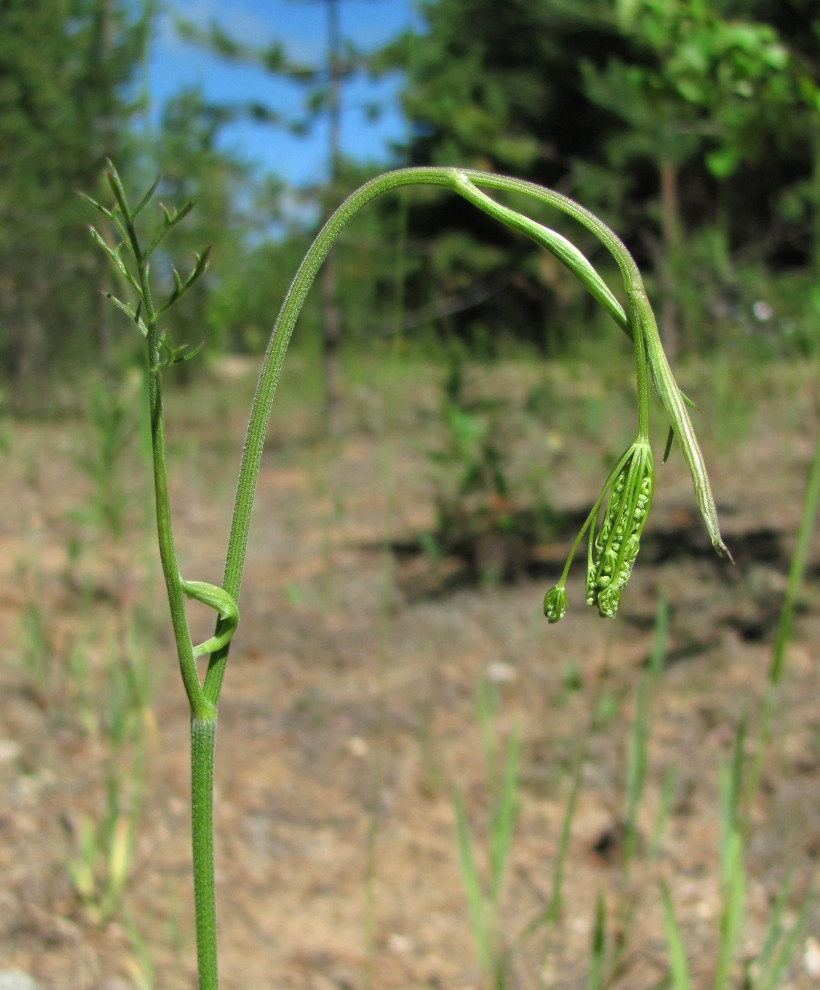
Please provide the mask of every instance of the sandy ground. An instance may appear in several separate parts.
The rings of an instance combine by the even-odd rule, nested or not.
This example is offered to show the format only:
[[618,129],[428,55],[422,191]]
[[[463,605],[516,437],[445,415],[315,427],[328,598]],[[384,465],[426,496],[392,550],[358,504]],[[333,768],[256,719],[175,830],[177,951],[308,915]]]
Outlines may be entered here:
[[[470,817],[477,863],[485,875],[491,804],[476,696],[480,683],[491,684],[499,703],[493,722],[499,765],[511,733],[522,738],[515,831],[499,904],[499,950],[509,954],[508,987],[586,987],[596,900],[605,894],[609,947],[623,945],[610,987],[645,990],[661,985],[668,967],[658,880],[668,882],[696,988],[712,987],[720,921],[720,761],[729,761],[738,724],[746,717],[751,753],[817,426],[816,388],[799,368],[770,374],[736,436],[704,439],[733,567],[711,552],[679,454],[660,469],[651,521],[618,619],[605,622],[583,606],[582,561],[570,581],[570,612],[559,626],[547,626],[540,604],[575,533],[566,528],[547,544],[527,547],[518,582],[476,587],[458,560],[435,562],[412,547],[434,516],[423,441],[434,393],[420,388],[416,406],[399,412],[381,393],[355,390],[344,440],[319,443],[296,412],[272,430],[260,484],[237,633],[220,706],[216,784],[216,868],[222,985],[226,990],[479,988],[482,984],[459,867],[452,794],[460,792]],[[137,507],[117,545],[76,516],[93,494],[76,458],[88,436],[81,420],[6,425],[0,493],[0,613],[6,634],[0,649],[0,967],[19,967],[50,990],[117,990],[151,984],[160,990],[195,987],[189,848],[187,719],[152,548]],[[739,957],[752,960],[764,941],[772,905],[788,871],[795,870],[787,924],[811,886],[820,849],[820,544],[815,534],[757,799],[750,810],[746,847],[746,907]],[[125,656],[129,634],[152,683],[141,816],[123,908],[96,925],[77,898],[66,868],[85,823],[105,816],[105,777],[113,769],[128,784],[134,748],[112,749],[106,659]],[[204,392],[196,410],[171,421],[176,536],[185,576],[218,582],[234,467],[219,468],[242,431],[242,414],[229,403],[216,427]],[[668,664],[654,692],[638,852],[627,872],[622,868],[628,745],[638,682],[645,682],[659,593],[669,598]],[[544,442],[553,451],[544,482],[553,504],[571,514],[586,511],[605,475],[604,458],[618,449],[568,435],[559,424]],[[802,990],[820,985],[820,916],[814,901],[781,986]],[[580,759],[581,781],[565,868],[561,921],[533,926],[549,902],[561,827]],[[665,779],[674,781],[670,813],[655,850],[653,840]],[[144,463],[131,454],[128,487],[141,491]],[[197,634],[208,635],[209,616],[191,612]]]

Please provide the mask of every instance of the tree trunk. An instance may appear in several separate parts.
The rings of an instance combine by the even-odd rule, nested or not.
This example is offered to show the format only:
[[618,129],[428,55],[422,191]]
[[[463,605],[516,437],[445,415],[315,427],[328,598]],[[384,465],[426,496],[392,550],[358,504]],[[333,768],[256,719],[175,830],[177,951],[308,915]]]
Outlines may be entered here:
[[[335,251],[331,251],[324,264],[321,277],[322,337],[322,352],[324,387],[324,430],[329,435],[338,435],[341,429],[340,416],[340,372],[339,361],[340,319],[337,288],[337,270]],[[329,95],[328,111],[329,121],[329,199],[336,197],[340,169],[340,106],[341,68],[339,58],[340,39],[339,30],[339,0],[325,0],[327,7]]]
[[681,242],[681,232],[678,199],[678,179],[676,167],[669,160],[663,160],[660,164],[662,252],[661,267],[662,299],[660,325],[659,329],[666,351],[671,359],[678,351],[679,335],[679,315],[674,288],[679,266],[679,257]]

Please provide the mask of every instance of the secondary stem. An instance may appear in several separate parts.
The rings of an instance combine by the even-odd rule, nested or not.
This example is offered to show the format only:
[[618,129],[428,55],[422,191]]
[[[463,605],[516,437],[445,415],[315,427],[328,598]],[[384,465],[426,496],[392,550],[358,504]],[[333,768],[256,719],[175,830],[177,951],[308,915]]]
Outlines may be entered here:
[[200,990],[218,990],[213,845],[213,774],[216,721],[216,707],[204,697],[197,673],[187,618],[182,583],[178,568],[172,531],[165,459],[165,436],[161,388],[155,360],[156,352],[152,346],[156,340],[155,322],[149,323],[149,396],[151,417],[155,496],[160,556],[166,585],[180,669],[191,712],[191,789],[192,851],[196,940]]
[[159,552],[167,593],[179,665],[191,712],[191,787],[192,847],[197,955],[200,990],[218,990],[213,844],[213,772],[217,707],[205,698],[199,681],[187,617],[182,577],[179,572],[173,536],[166,466],[165,428],[160,375],[160,345],[157,315],[150,292],[147,258],[143,255],[122,186],[117,176],[113,189],[121,194],[118,198],[137,268],[147,334],[147,370],[155,501]]
[[[184,593],[178,567],[171,524],[170,507],[165,460],[165,440],[163,406],[158,371],[149,369],[149,396],[152,438],[152,450],[159,553],[167,591],[172,625],[182,679],[193,715],[205,718],[215,714],[215,707],[204,698],[198,678],[185,607]],[[149,339],[149,355],[151,350]]]

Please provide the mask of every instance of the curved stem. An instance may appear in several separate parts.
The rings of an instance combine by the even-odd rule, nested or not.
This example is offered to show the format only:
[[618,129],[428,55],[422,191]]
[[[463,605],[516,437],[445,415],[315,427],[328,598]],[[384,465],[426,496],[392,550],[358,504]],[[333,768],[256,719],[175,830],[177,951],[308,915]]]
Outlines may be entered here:
[[[452,189],[504,223],[514,226],[556,251],[621,324],[618,304],[606,287],[602,290],[577,259],[548,241],[545,228],[483,196],[475,187],[486,187],[521,193],[566,213],[593,233],[612,254],[621,272],[628,300],[630,336],[640,336],[635,349],[644,347],[658,394],[673,424],[693,478],[698,501],[714,546],[719,550],[726,550],[719,532],[716,510],[702,456],[681,395],[668,366],[637,265],[620,238],[601,219],[567,196],[526,181],[468,169],[428,167],[400,169],[375,178],[348,197],[324,225],[305,256],[293,280],[281,308],[268,343],[253,402],[239,474],[223,580],[224,591],[238,602],[253,502],[269,416],[287,347],[301,308],[325,257],[344,227],[369,202],[388,191],[407,185],[435,185]],[[212,654],[202,691],[211,704],[217,704],[229,648],[229,643]],[[647,429],[647,408],[641,405],[641,433]]]
[[702,454],[680,390],[673,376],[663,349],[655,320],[638,267],[622,240],[600,219],[580,204],[564,195],[523,180],[465,169],[462,173],[477,185],[522,193],[564,212],[595,234],[613,256],[622,274],[629,307],[633,334],[637,328],[643,333],[648,360],[657,394],[671,422],[691,474],[698,503],[712,543],[717,551],[732,557],[720,534],[717,512]]
[[[402,169],[387,173],[372,180],[348,197],[323,226],[304,258],[285,297],[270,338],[259,377],[251,411],[240,469],[222,586],[238,602],[253,501],[269,417],[285,354],[301,308],[325,257],[344,227],[364,206],[387,191],[409,185],[433,185],[447,187],[475,202],[481,195],[474,187],[482,184],[536,196],[580,220],[610,246],[619,239],[588,211],[564,197],[529,183],[469,170],[431,167]],[[218,700],[229,648],[228,644],[211,656],[203,688],[205,696],[214,705]],[[480,205],[502,222],[511,223],[504,209],[485,196]],[[613,299],[605,303],[618,321],[614,308],[619,304]]]
[[[238,601],[253,501],[270,413],[284,358],[294,327],[306,297],[327,254],[344,227],[363,207],[383,193],[405,185],[422,184],[454,187],[456,170],[443,168],[400,169],[385,174],[367,183],[354,193],[338,208],[321,229],[301,263],[283,302],[266,350],[252,405],[240,469],[222,586],[226,592]],[[218,699],[230,644],[211,655],[203,689],[206,697],[214,704]]]

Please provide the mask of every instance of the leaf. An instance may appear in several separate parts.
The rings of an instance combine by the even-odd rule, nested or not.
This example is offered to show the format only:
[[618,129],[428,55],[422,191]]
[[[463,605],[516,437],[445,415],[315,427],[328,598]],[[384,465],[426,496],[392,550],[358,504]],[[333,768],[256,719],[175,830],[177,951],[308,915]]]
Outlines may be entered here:
[[481,190],[465,175],[459,174],[455,186],[456,191],[475,206],[501,222],[525,234],[546,248],[574,274],[596,300],[604,307],[627,334],[631,334],[629,320],[626,313],[607,285],[589,261],[575,245],[556,231],[534,221],[522,214],[501,205]]
[[115,222],[115,213],[103,206],[93,198],[82,191],[78,191],[77,195],[106,217],[109,221]]
[[174,346],[168,333],[164,332],[160,337],[159,342],[161,356],[158,367],[168,367],[188,361],[199,353],[204,346],[204,341],[187,353],[182,353],[188,350],[189,345],[185,344],[178,346]]
[[739,165],[741,156],[740,151],[737,147],[726,146],[711,152],[706,155],[706,164],[713,176],[719,179],[723,179],[727,178],[733,174]]
[[128,304],[126,304],[109,292],[102,293],[113,305],[124,313],[130,320],[136,324],[142,335],[147,337],[147,328],[141,318],[141,302],[134,308]]
[[174,304],[184,293],[188,291],[205,272],[208,266],[211,249],[209,245],[201,254],[195,254],[196,262],[194,269],[184,281],[176,268],[172,266],[172,272],[175,286],[163,305],[157,311],[158,317]]
[[115,266],[126,278],[131,284],[138,288],[137,284],[123,260],[120,253],[125,246],[124,242],[120,242],[116,248],[111,248],[105,240],[93,226],[89,224],[89,231],[93,239],[111,259]]
[[108,169],[106,176],[121,212],[127,222],[134,218],[128,205],[127,198],[121,180],[113,163],[108,159]]
[[132,218],[136,218],[150,200],[159,185],[162,177],[160,172],[157,176],[153,183],[143,196],[133,211]]

